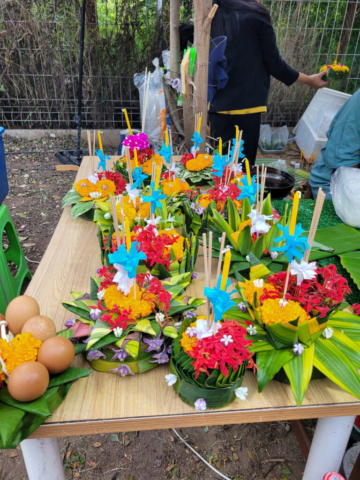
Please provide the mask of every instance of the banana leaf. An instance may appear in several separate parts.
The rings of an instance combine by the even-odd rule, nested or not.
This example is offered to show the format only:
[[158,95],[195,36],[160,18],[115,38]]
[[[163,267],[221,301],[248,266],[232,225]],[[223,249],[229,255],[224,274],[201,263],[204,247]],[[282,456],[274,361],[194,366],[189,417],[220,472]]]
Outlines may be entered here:
[[312,343],[307,349],[306,347],[301,355],[293,355],[293,358],[283,366],[285,372],[289,380],[297,405],[300,406],[303,400],[311,378],[313,370],[315,343]]
[[240,233],[238,239],[238,249],[243,256],[247,256],[252,248],[253,244],[251,234],[251,229],[249,225],[248,224]]
[[293,359],[294,355],[293,351],[290,349],[286,349],[278,350],[272,349],[270,350],[257,350],[256,359],[256,363],[259,369],[257,373],[258,384],[258,388],[259,392],[262,392],[269,382],[276,374],[282,367]]
[[248,216],[251,212],[251,206],[249,198],[245,198],[242,202],[241,223],[242,222],[246,221],[250,218]]
[[70,205],[78,203],[81,199],[82,198],[80,194],[79,194],[73,189],[72,189],[67,192],[67,194],[63,197],[62,202],[62,208],[64,208],[68,205]]
[[230,227],[234,230],[232,231],[237,231],[239,228],[241,222],[239,213],[235,204],[231,199],[229,196],[227,199],[227,212],[228,220]]
[[268,333],[270,343],[277,349],[286,348],[293,345],[298,342],[298,327],[297,329],[298,322],[298,318],[292,321],[267,325],[266,329]]
[[91,370],[82,369],[70,367],[68,370],[56,376],[51,376],[50,384],[46,392],[38,399],[32,402],[21,403],[14,400],[9,394],[7,388],[0,390],[0,449],[14,449],[21,441],[25,439],[50,417],[55,410],[62,402],[70,389],[73,380],[90,375]]
[[338,330],[342,332],[352,340],[355,342],[360,342],[360,318],[353,314],[340,310],[332,314],[329,318],[328,324],[327,326]]
[[352,252],[348,252],[340,255],[340,260],[342,265],[346,269],[357,286],[360,290],[360,251],[354,251]]
[[72,207],[71,212],[72,218],[74,219],[81,215],[82,215],[92,209],[94,205],[94,202],[92,201],[88,201],[86,202],[81,202],[77,203]]

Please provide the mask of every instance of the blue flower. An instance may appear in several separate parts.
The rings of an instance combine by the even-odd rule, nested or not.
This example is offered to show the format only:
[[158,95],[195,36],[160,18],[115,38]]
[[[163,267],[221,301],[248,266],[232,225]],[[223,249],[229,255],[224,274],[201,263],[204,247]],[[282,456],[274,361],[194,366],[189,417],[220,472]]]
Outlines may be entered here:
[[149,339],[145,338],[143,339],[144,343],[148,344],[149,345],[145,350],[145,352],[155,351],[159,353],[164,343],[164,338],[161,339],[161,332],[158,337]]
[[202,142],[203,144],[203,140],[201,136],[198,132],[194,132],[193,138],[191,138],[191,141],[194,142],[194,147],[196,151],[198,147]]
[[113,253],[108,255],[110,262],[113,264],[117,263],[123,266],[124,270],[128,271],[128,277],[132,278],[136,277],[136,270],[139,264],[140,260],[144,260],[147,259],[147,255],[140,250],[140,242],[132,242],[131,245],[130,251],[128,252],[124,244],[120,245],[120,247]]
[[159,155],[163,156],[163,157],[167,163],[170,163],[171,161],[171,156],[175,154],[173,153],[171,153],[171,145],[168,145],[168,147],[166,147],[166,143],[164,142],[162,147],[159,152]]
[[280,242],[285,241],[284,245],[274,248],[273,246],[272,250],[284,253],[287,257],[290,264],[294,257],[300,260],[305,252],[305,249],[311,249],[307,243],[308,237],[300,237],[300,235],[306,231],[302,229],[301,224],[296,225],[294,235],[290,235],[289,230],[289,226],[284,226],[277,224],[278,228],[284,232],[282,236],[274,240],[276,243]]
[[146,203],[151,202],[151,211],[154,215],[155,213],[156,207],[161,208],[161,204],[160,200],[162,200],[166,198],[166,194],[162,194],[160,190],[155,190],[155,182],[152,182],[151,185],[152,193],[150,196],[146,196],[142,197],[143,201]]
[[141,188],[141,185],[144,180],[149,176],[147,175],[142,173],[142,168],[144,167],[136,167],[133,171],[133,184],[131,188],[131,190],[132,190],[136,188]]
[[[245,156],[244,151],[243,153],[244,147],[244,140],[241,140],[240,145],[239,151],[238,158],[243,159]],[[230,155],[232,162],[234,159],[233,157],[236,143],[236,139],[234,138],[232,141],[232,146],[230,151]],[[237,160],[236,158],[235,160]]]
[[221,320],[225,312],[237,304],[229,297],[237,290],[232,290],[229,292],[226,291],[231,284],[230,278],[227,282],[225,291],[220,288],[222,277],[220,276],[216,287],[212,289],[205,287],[204,290],[204,295],[212,302],[214,310],[215,316],[215,321]]
[[227,159],[227,155],[221,156],[218,152],[213,158],[213,163],[212,167],[214,171],[213,174],[218,177],[222,178],[225,168],[230,164],[231,160],[231,158]]
[[[257,177],[255,174],[251,179],[251,183],[249,185],[247,176],[246,175],[239,181],[243,184],[241,185],[237,185],[241,190],[240,194],[237,198],[237,200],[241,200],[245,198],[249,198],[251,204],[255,203],[255,198],[257,190],[257,185],[256,181]],[[261,188],[261,187],[260,183],[259,186],[259,192]]]
[[111,158],[110,156],[106,155],[105,156],[101,149],[97,150],[99,151],[95,151],[96,155],[99,157],[100,161],[99,161],[97,169],[99,170],[101,168],[104,170],[102,171],[106,171],[106,160],[110,160]]

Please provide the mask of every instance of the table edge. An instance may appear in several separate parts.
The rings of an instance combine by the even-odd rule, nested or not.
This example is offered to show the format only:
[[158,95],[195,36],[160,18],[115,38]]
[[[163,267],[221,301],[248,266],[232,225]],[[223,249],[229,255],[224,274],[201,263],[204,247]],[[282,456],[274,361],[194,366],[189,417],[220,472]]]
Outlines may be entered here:
[[218,411],[197,414],[191,413],[159,416],[133,417],[119,419],[89,420],[49,424],[44,424],[31,434],[28,438],[44,438],[107,433],[137,431],[206,426],[253,423],[276,421],[283,421],[356,415],[360,415],[360,402],[351,403],[296,407],[280,407],[248,410]]

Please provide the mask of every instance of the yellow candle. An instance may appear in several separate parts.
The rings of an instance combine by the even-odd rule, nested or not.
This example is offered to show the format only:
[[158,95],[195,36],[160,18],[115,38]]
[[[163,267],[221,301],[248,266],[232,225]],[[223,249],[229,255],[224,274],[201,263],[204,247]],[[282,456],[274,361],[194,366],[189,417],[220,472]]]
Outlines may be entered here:
[[294,197],[292,211],[290,223],[290,227],[289,231],[290,235],[294,235],[297,217],[299,202],[299,192],[296,192],[295,196]]
[[246,157],[245,162],[246,170],[248,182],[248,185],[252,184],[251,183],[251,178],[249,162],[247,158]]
[[130,251],[131,245],[131,239],[130,226],[128,218],[125,218],[125,224],[126,240],[127,250]]
[[232,251],[228,250],[225,255],[223,268],[222,273],[222,277],[220,289],[225,291],[229,273],[231,260],[231,252]]
[[133,135],[129,120],[128,116],[127,111],[126,109],[123,109],[123,111],[126,121],[130,136],[131,135]]
[[201,114],[198,121],[198,132],[200,135],[201,130],[202,118]]
[[134,156],[135,164],[135,168],[138,168],[139,167],[138,162],[137,150],[138,149],[134,148]]
[[222,138],[220,138],[219,141],[219,153],[222,157]]
[[169,142],[168,131],[169,130],[166,130],[165,135],[166,148],[167,147],[168,147]]
[[156,172],[155,189],[156,190],[158,190],[159,186],[160,177],[161,171],[161,166],[158,166]]
[[102,142],[101,135],[100,131],[96,132],[98,133],[98,138],[99,146],[100,150],[104,153],[103,151],[103,147]]
[[304,147],[301,152],[301,161],[303,159],[304,153]]
[[236,134],[235,137],[237,141],[239,133],[239,128],[236,124]]

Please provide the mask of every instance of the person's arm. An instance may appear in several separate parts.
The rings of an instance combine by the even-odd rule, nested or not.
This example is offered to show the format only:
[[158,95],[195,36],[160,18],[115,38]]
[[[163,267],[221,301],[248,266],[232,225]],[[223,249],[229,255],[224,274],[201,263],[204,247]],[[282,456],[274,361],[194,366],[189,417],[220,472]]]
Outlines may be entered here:
[[318,89],[322,88],[326,86],[330,83],[329,81],[325,81],[324,82],[323,77],[328,72],[324,71],[318,74],[308,75],[299,72],[299,76],[297,80],[298,83],[306,84],[312,88]]

